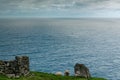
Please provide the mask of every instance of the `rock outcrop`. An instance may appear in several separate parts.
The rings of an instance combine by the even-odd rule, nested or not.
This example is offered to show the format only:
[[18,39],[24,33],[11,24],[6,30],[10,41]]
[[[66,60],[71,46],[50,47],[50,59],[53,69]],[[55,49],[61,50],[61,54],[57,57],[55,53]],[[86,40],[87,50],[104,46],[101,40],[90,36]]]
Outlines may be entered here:
[[79,63],[75,64],[74,68],[75,76],[77,76],[87,78],[87,79],[91,77],[89,70],[84,64],[77,64]]
[[3,74],[9,77],[15,77],[24,76],[28,74],[29,72],[29,57],[25,56],[20,56],[22,57],[17,56],[16,55],[15,60],[8,61],[4,61],[0,60],[0,74]]

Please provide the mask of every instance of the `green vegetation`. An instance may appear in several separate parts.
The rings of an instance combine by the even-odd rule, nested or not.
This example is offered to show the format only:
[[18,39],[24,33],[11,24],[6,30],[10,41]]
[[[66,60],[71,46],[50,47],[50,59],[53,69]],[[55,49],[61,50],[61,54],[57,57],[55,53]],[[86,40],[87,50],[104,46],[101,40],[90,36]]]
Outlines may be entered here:
[[[3,75],[0,75],[0,80],[86,80],[88,79],[83,78],[76,77],[72,76],[57,76],[53,74],[51,74],[40,72],[30,72],[30,74],[24,77],[23,76],[19,78],[9,78]],[[92,78],[90,79],[89,80],[107,80],[103,78]]]

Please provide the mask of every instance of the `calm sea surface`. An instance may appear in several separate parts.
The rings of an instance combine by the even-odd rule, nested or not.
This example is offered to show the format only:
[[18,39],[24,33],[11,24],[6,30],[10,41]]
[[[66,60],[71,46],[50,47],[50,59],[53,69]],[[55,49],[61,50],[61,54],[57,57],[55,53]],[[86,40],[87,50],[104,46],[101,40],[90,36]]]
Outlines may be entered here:
[[64,70],[69,69],[72,76],[74,73],[74,67],[75,63],[82,63],[86,65],[90,70],[92,76],[97,77],[102,77],[106,78],[110,80],[120,80],[120,19],[0,19],[0,60],[9,60],[13,59],[17,55],[22,56],[20,55],[25,55],[30,57],[30,69],[34,71],[40,71],[44,72],[55,73],[56,71],[60,71],[64,72]]

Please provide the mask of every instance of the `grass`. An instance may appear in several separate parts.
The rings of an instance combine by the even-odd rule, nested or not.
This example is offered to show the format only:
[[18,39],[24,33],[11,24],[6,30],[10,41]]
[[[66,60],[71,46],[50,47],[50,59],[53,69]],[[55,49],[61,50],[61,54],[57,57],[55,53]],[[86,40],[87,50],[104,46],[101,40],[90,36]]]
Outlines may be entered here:
[[[51,74],[40,72],[30,72],[30,74],[24,77],[25,76],[23,76],[19,78],[9,78],[3,75],[0,75],[0,80],[86,80],[88,79],[76,77],[72,76],[57,76],[53,74]],[[101,78],[94,78],[96,77],[89,79],[90,80],[105,80],[107,79]]]

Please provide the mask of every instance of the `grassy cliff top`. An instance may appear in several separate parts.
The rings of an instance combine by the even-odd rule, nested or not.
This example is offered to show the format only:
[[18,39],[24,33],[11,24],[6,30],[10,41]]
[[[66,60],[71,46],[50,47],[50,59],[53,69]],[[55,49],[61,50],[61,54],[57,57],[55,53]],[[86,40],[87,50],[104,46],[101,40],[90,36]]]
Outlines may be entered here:
[[[0,80],[86,80],[88,79],[82,78],[71,76],[57,76],[53,74],[51,74],[40,72],[29,72],[31,73],[27,76],[18,78],[9,78],[3,75],[0,75]],[[107,79],[101,78],[94,78],[94,77],[89,80],[105,80]]]

